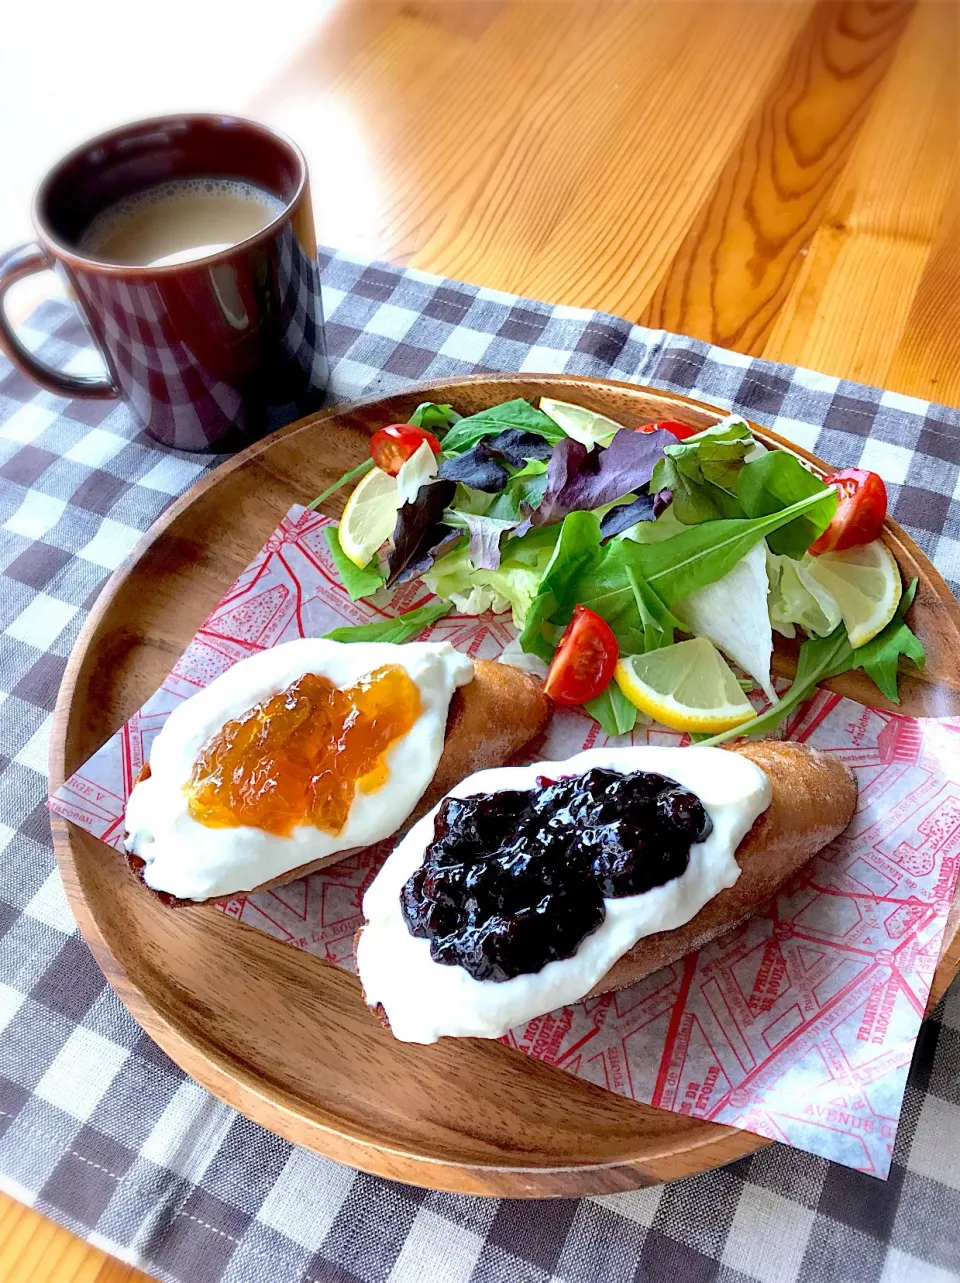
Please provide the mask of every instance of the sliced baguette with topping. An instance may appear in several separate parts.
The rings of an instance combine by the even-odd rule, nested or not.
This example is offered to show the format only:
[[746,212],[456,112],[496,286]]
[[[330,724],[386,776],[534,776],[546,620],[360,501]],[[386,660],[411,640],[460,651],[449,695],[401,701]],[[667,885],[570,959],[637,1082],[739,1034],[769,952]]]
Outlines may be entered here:
[[[732,929],[753,915],[761,905],[846,827],[857,808],[857,785],[854,775],[840,757],[795,743],[766,741],[732,746],[727,750],[751,760],[770,779],[771,803],[761,812],[733,854],[741,872],[735,883],[717,893],[685,925],[643,937],[614,963],[585,997],[626,988]],[[388,1029],[390,1021],[382,1005],[375,1003],[372,1014]]]
[[[543,733],[551,710],[538,679],[521,670],[492,660],[474,660],[474,679],[454,692],[449,707],[443,751],[432,781],[403,824],[403,830],[427,813],[454,785],[476,771],[503,765]],[[256,891],[283,885],[356,853],[356,848],[337,852],[292,869],[281,876],[250,889]],[[165,892],[154,891],[166,904],[177,907],[215,902],[224,896],[201,901],[180,899]],[[132,869],[143,882],[144,860],[129,852],[126,857]],[[135,783],[150,777],[149,762],[143,766]]]

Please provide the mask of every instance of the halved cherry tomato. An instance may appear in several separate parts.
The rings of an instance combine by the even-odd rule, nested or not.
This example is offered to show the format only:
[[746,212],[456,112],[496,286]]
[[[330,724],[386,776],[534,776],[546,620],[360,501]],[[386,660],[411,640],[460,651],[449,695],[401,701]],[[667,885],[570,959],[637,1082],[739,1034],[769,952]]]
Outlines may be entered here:
[[637,429],[640,433],[651,434],[660,428],[669,431],[679,440],[684,440],[699,433],[703,429],[686,425],[676,421],[662,421],[644,425]]
[[376,431],[371,438],[371,455],[377,467],[392,476],[396,476],[404,462],[413,456],[425,441],[436,455],[443,450],[439,439],[427,430],[408,424],[393,424]]
[[618,644],[610,627],[598,614],[578,604],[572,618],[561,639],[551,663],[544,687],[545,693],[558,704],[581,705],[601,694],[612,678],[618,659]]
[[837,488],[839,501],[834,517],[826,530],[808,549],[814,555],[835,551],[840,552],[855,546],[867,544],[880,537],[887,508],[887,498],[883,479],[874,472],[857,469],[847,469],[824,478],[825,484]]

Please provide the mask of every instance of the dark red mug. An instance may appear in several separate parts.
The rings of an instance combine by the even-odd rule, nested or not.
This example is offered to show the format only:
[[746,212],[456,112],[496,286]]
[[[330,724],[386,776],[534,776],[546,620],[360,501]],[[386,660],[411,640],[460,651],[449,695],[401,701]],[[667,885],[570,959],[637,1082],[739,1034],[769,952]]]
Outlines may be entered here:
[[[32,212],[38,239],[0,258],[0,346],[23,373],[48,390],[68,398],[126,398],[149,435],[166,445],[191,451],[233,447],[316,408],[322,402],[328,378],[316,244],[305,158],[292,142],[263,125],[227,115],[174,115],[123,126],[78,147],[51,169],[37,191]],[[208,177],[238,179],[266,190],[282,202],[282,211],[257,233],[209,256],[165,266],[134,266],[101,260],[78,247],[95,217],[126,197],[167,181]],[[52,267],[65,283],[106,363],[107,379],[63,373],[40,361],[20,342],[4,310],[4,295],[16,280]]]

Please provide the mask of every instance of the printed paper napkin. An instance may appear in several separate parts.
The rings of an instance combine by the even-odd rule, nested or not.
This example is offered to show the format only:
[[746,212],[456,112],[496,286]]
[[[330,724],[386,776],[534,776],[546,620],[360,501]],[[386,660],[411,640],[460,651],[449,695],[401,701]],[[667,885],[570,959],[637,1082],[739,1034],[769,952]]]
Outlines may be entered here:
[[[889,714],[820,691],[783,729],[788,736],[843,756],[859,776],[860,803],[851,826],[748,924],[627,990],[559,1009],[510,1032],[504,1042],[556,1068],[642,1102],[743,1128],[881,1177],[887,1176],[909,1066],[932,981],[960,861],[960,720],[915,719]],[[376,604],[351,602],[338,582],[323,533],[329,519],[295,506],[212,613],[155,695],[55,794],[53,810],[120,849],[125,801],[154,737],[173,708],[241,658],[283,641],[398,613],[428,600],[423,586],[409,583]],[[226,914],[345,969],[353,969],[352,938],[362,920],[360,899],[390,845],[355,857],[278,890],[234,897],[221,905]],[[496,658],[513,635],[507,616],[442,618],[422,638],[446,640],[473,657]],[[595,722],[571,709],[555,714],[536,757],[558,760],[608,739]],[[621,741],[687,744],[685,735],[651,727]]]

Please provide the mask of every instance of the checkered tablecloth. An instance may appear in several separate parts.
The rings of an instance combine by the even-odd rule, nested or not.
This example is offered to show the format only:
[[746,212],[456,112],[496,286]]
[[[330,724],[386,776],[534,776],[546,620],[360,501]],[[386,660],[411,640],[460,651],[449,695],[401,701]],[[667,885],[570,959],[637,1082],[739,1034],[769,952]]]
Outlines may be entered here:
[[[137,1027],[102,979],[71,918],[55,868],[45,805],[47,741],[59,680],[81,622],[107,576],[172,499],[220,460],[166,452],[139,433],[126,407],[110,401],[66,402],[39,391],[0,359],[0,1047],[0,1186],[102,1247],[175,1283],[665,1283],[833,1281],[840,1283],[942,1283],[960,1279],[960,989],[956,986],[923,1030],[908,1086],[891,1177],[887,1184],[775,1144],[727,1168],[671,1185],[601,1199],[526,1202],[439,1195],[360,1174],[287,1144],[242,1117],[189,1080]],[[739,410],[841,466],[868,466],[885,476],[892,509],[957,591],[960,578],[960,411],[745,357],[600,314],[536,302],[338,255],[323,266],[334,401],[388,393],[410,381],[496,370],[577,372],[648,383]],[[29,321],[24,337],[46,360],[78,371],[91,363],[81,324],[65,304],[47,303]]]

